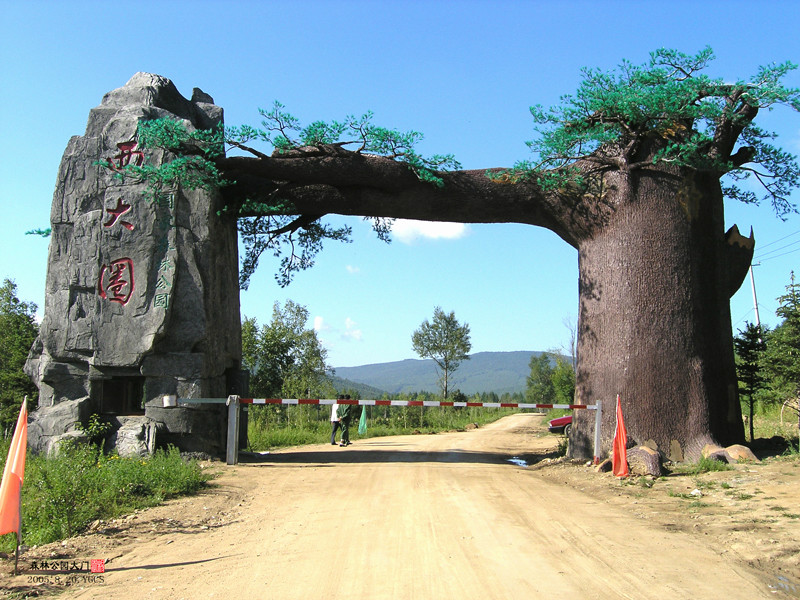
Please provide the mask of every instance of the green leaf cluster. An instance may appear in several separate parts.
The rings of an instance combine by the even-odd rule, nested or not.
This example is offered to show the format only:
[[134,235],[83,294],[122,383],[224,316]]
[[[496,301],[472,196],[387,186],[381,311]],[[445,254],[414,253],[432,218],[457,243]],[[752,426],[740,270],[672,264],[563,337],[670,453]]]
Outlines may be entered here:
[[431,358],[437,366],[440,375],[439,379],[444,398],[448,398],[448,387],[450,375],[455,372],[462,361],[470,359],[468,354],[471,348],[470,329],[468,323],[460,324],[457,320],[453,311],[446,313],[439,307],[435,307],[432,322],[426,319],[412,335],[412,346],[415,352],[422,358]]
[[282,308],[277,301],[273,307],[272,321],[268,324],[259,327],[256,319],[244,317],[242,324],[242,360],[244,367],[250,371],[250,394],[254,397],[310,397],[322,397],[336,393],[325,374],[331,368],[326,364],[327,352],[318,338],[315,330],[305,328],[310,315],[307,308],[288,300]]
[[575,392],[575,372],[571,363],[562,355],[543,352],[532,356],[529,364],[530,372],[527,378],[527,385],[525,395],[526,402],[531,403],[556,404],[573,404]]
[[372,123],[374,114],[370,111],[359,117],[350,114],[341,121],[315,121],[304,127],[298,119],[284,110],[286,106],[276,101],[270,110],[259,109],[262,128],[256,128],[248,125],[225,128],[226,141],[232,145],[240,147],[254,140],[270,144],[279,153],[285,153],[289,151],[334,146],[340,147],[354,146],[357,153],[364,152],[384,156],[406,164],[422,180],[437,186],[443,186],[443,180],[436,173],[457,168],[461,166],[452,154],[424,157],[415,150],[415,146],[423,140],[423,135],[415,131],[403,132],[378,126]]
[[168,150],[178,155],[193,154],[201,155],[211,159],[224,155],[225,132],[223,127],[217,127],[207,130],[191,129],[187,127],[184,121],[170,118],[160,118],[139,122],[137,129],[137,139],[139,148],[159,148]]
[[[271,252],[275,257],[280,259],[280,266],[274,276],[281,288],[287,286],[295,272],[313,267],[317,253],[321,250],[325,240],[341,241],[349,243],[352,229],[348,226],[335,227],[317,220],[295,225],[297,219],[291,216],[270,213],[258,216],[239,218],[238,226],[245,248],[245,254],[242,260],[239,279],[240,289],[247,289],[250,278],[257,268],[260,257],[265,252]],[[267,211],[277,210],[268,207]]]
[[[535,158],[520,162],[507,172],[493,175],[495,179],[534,180],[545,186],[582,185],[575,169],[569,170],[577,161],[589,161],[604,169],[629,169],[645,167],[649,164],[669,163],[691,169],[734,175],[724,189],[729,197],[750,202],[768,200],[780,216],[796,209],[787,196],[800,182],[800,168],[795,157],[768,142],[776,136],[751,124],[758,111],[781,105],[800,111],[800,90],[783,86],[781,80],[797,66],[789,62],[762,67],[750,80],[731,83],[701,73],[715,57],[708,46],[693,56],[665,48],[652,52],[648,62],[639,66],[625,60],[615,71],[583,68],[581,84],[574,94],[562,96],[558,105],[547,109],[539,105],[531,107],[537,137],[527,143]],[[761,197],[737,184],[741,179],[755,179],[763,189]],[[738,139],[745,153],[733,160],[733,145]]]
[[23,371],[28,354],[38,334],[38,327],[35,320],[35,314],[37,307],[34,303],[20,300],[17,296],[17,286],[12,280],[5,279],[0,290],[0,356],[0,434],[4,437],[9,434],[18,416],[23,400],[26,394],[33,403],[38,394],[37,388]]

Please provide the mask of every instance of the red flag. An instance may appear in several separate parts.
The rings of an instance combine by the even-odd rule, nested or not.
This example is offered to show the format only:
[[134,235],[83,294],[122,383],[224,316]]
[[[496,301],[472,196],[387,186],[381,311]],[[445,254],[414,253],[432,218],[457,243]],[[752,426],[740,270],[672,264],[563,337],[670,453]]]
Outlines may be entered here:
[[625,477],[629,476],[627,460],[627,433],[624,422],[620,401],[620,395],[617,396],[616,417],[616,425],[615,434],[613,442],[613,448],[612,467],[614,475],[618,477]]
[[21,543],[21,488],[24,477],[24,473],[27,445],[27,398],[22,405],[7,457],[0,488],[0,535],[16,531],[18,543]]

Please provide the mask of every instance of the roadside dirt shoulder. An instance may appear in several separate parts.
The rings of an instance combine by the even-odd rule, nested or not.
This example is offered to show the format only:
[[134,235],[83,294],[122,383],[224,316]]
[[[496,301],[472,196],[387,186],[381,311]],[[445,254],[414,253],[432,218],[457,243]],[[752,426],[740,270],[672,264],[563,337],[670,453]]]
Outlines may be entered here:
[[[70,598],[193,598],[206,597],[287,599],[335,596],[382,598],[594,598],[711,598],[800,597],[800,460],[796,457],[736,465],[729,471],[619,481],[584,464],[553,458],[561,439],[546,433],[540,415],[514,415],[477,431],[361,440],[346,449],[328,445],[284,449],[233,467],[206,463],[218,476],[204,492],[106,523],[97,523],[84,535],[26,551],[19,560],[24,574],[12,577],[13,559],[3,559],[0,587],[5,598],[40,597],[57,593]],[[29,568],[35,561],[107,559],[104,581],[34,579],[48,572]]]

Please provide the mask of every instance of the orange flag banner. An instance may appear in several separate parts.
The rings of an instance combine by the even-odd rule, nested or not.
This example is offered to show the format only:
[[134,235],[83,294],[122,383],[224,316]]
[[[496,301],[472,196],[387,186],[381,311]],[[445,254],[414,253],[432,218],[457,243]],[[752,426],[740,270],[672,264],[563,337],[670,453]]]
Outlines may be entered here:
[[614,475],[618,477],[625,477],[629,476],[627,460],[627,432],[624,423],[620,400],[620,396],[618,394],[616,408],[616,426],[613,444],[612,471]]
[[13,532],[17,533],[18,543],[21,543],[21,488],[24,477],[27,443],[27,398],[22,405],[7,457],[0,488],[0,535]]

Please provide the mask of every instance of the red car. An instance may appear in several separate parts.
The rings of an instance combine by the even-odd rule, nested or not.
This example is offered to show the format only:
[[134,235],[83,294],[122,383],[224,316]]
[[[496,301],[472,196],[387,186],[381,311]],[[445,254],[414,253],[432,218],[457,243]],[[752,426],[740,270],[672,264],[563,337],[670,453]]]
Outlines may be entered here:
[[569,436],[571,430],[572,420],[572,415],[567,415],[549,421],[549,425],[548,430],[552,433],[562,433],[567,436]]

